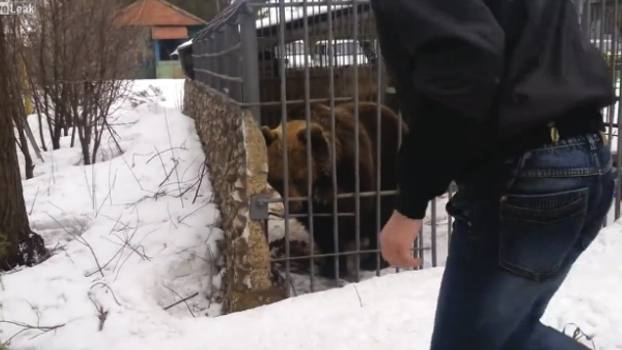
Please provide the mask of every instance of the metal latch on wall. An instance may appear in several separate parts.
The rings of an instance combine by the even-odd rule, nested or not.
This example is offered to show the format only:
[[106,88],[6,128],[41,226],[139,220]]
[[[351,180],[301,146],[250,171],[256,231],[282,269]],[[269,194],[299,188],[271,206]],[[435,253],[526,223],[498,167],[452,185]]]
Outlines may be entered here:
[[269,204],[271,201],[271,196],[264,194],[258,194],[260,195],[255,195],[251,197],[249,205],[249,214],[251,220],[264,220],[268,219],[269,215]]

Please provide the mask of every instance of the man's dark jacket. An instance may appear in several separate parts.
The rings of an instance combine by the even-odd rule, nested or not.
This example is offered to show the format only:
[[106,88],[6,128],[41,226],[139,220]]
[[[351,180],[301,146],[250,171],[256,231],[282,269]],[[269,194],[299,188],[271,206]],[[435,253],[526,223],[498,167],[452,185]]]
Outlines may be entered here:
[[575,7],[570,0],[372,0],[382,50],[388,70],[395,80],[402,111],[409,123],[411,132],[401,148],[399,212],[413,218],[423,218],[429,200],[445,191],[451,181],[467,176],[469,171],[509,145],[516,144],[545,133],[545,126],[550,122],[571,124],[586,131],[600,118],[599,109],[613,102],[611,74],[600,55],[581,31]]

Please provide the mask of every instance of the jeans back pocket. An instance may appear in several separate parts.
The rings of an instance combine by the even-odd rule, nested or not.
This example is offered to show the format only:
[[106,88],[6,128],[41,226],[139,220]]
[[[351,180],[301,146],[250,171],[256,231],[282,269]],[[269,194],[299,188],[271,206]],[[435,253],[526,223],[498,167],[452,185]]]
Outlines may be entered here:
[[536,195],[510,194],[503,196],[500,205],[500,227],[499,262],[501,267],[518,275],[539,281],[556,274],[562,268],[563,264],[579,238],[586,217],[588,198],[588,188],[583,188],[578,190]]

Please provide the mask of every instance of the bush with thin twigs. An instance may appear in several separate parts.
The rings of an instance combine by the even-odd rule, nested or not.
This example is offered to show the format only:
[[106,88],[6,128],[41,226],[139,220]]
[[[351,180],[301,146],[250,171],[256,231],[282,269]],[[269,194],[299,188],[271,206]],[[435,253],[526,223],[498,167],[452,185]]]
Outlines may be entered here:
[[[53,149],[60,149],[60,137],[71,135],[71,145],[78,141],[82,150],[83,164],[95,163],[105,132],[114,138],[109,119],[117,102],[125,96],[129,82],[123,79],[131,76],[137,67],[137,57],[145,43],[142,31],[132,27],[121,26],[114,21],[124,2],[120,0],[50,0],[41,3],[35,15],[23,19],[24,48],[22,52],[34,105],[42,128],[42,118],[46,121]],[[44,145],[43,132],[40,132],[41,141]]]

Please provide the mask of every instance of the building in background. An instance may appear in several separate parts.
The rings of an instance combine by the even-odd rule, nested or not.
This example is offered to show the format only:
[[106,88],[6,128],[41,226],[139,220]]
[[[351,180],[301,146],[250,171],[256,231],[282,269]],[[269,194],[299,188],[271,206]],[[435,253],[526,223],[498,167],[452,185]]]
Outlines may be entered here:
[[117,18],[119,24],[125,26],[134,26],[144,31],[145,40],[149,42],[145,50],[138,59],[140,67],[136,77],[140,79],[167,78],[184,78],[179,61],[170,56],[180,44],[186,41],[205,26],[206,22],[194,15],[163,0],[138,0],[121,10]]

